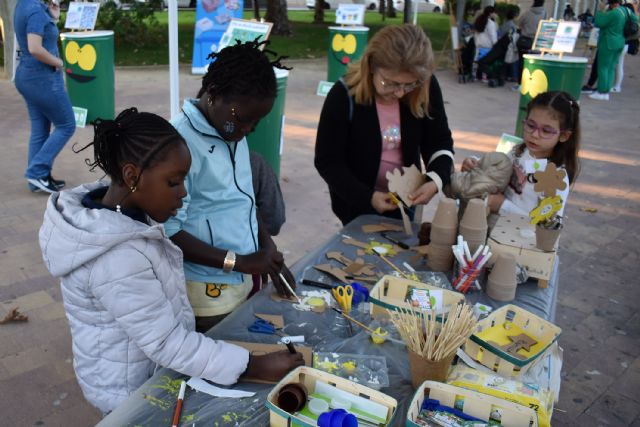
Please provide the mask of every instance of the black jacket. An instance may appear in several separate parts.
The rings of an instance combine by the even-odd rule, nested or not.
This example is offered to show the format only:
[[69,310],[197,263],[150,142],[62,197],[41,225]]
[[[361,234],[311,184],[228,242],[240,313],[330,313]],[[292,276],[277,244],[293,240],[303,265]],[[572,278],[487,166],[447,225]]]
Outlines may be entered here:
[[[344,224],[363,214],[376,214],[370,202],[372,197],[380,163],[382,148],[382,138],[375,104],[369,105],[356,104],[353,99],[351,120],[348,94],[344,85],[338,81],[329,92],[323,106],[318,127],[315,150],[315,167],[329,186],[333,211]],[[434,153],[440,150],[450,150],[453,154],[453,143],[446,115],[441,91],[435,76],[431,78],[430,93],[430,116],[421,119],[414,117],[406,104],[400,102],[401,142],[404,166],[416,165],[421,170],[420,157],[427,164]],[[452,159],[447,156],[439,156],[429,166],[427,171],[435,171],[444,185],[448,184],[453,165]],[[399,217],[398,211],[392,211],[388,216]]]

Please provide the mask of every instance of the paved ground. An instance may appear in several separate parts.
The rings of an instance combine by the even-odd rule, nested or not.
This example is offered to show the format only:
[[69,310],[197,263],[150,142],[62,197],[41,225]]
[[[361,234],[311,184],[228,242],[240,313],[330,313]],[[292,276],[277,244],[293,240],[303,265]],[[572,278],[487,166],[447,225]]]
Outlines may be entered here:
[[[584,99],[582,105],[583,136],[583,170],[569,201],[567,227],[561,242],[561,277],[557,322],[564,330],[560,342],[565,351],[561,398],[553,418],[553,425],[588,425],[640,426],[640,327],[638,274],[640,226],[640,199],[638,166],[640,162],[638,107],[640,58],[627,57],[627,73],[621,94],[612,95],[612,102],[606,103]],[[11,83],[0,80],[0,280],[0,317],[16,305],[29,316],[29,323],[0,325],[0,426],[89,426],[99,420],[99,414],[84,401],[74,378],[71,362],[71,343],[58,285],[43,267],[36,237],[47,197],[29,193],[22,177],[29,131],[25,106]],[[322,99],[314,95],[317,82],[325,76],[325,61],[295,62],[288,87],[284,154],[282,160],[282,185],[287,205],[288,222],[277,240],[291,263],[339,228],[330,210],[326,188],[312,166],[315,131]],[[493,150],[500,133],[513,131],[518,95],[507,88],[491,89],[481,84],[458,85],[455,73],[444,69],[439,75],[454,136],[457,162],[469,154]],[[168,73],[161,68],[117,69],[116,109],[132,106],[168,116]],[[54,174],[72,186],[100,177],[87,171],[84,160],[90,153],[73,154],[71,145],[89,142],[91,129],[78,130],[55,164]],[[183,70],[181,95],[194,95],[200,80]],[[598,212],[590,213],[583,208],[595,208]]]

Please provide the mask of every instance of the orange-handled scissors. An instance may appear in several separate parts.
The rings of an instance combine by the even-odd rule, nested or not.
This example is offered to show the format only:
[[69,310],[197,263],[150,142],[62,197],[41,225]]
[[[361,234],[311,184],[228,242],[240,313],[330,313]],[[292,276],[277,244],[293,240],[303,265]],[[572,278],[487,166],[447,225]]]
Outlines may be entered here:
[[353,295],[354,293],[353,287],[350,285],[342,285],[333,288],[332,292],[334,297],[342,309],[345,313],[349,313],[351,309]]

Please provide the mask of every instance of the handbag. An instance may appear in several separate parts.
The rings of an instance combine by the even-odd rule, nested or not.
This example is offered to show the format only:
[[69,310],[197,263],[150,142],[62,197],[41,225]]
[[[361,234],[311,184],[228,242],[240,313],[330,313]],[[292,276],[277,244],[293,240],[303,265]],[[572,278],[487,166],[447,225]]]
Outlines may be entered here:
[[633,21],[631,18],[629,9],[622,6],[625,10],[626,17],[623,29],[623,35],[626,40],[636,40],[640,37],[638,23]]

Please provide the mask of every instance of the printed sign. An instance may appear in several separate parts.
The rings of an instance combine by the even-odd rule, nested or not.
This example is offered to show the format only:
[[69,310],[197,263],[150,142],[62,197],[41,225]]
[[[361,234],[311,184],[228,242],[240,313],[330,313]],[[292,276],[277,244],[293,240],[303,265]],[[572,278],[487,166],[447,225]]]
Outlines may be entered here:
[[70,2],[65,22],[65,28],[75,30],[92,30],[94,29],[99,9],[101,3],[75,2]]
[[320,81],[318,85],[316,95],[326,97],[328,93],[333,86],[335,82],[324,81]]
[[192,64],[192,73],[197,74],[205,74],[210,61],[207,57],[212,52],[217,52],[219,49],[219,43],[231,20],[242,18],[243,0],[198,0],[196,10],[193,53]]
[[87,115],[88,111],[86,108],[77,107],[73,106],[72,109],[74,113],[75,119],[76,127],[83,128],[86,126]]
[[574,49],[580,31],[581,23],[577,22],[561,21],[558,25],[551,49],[551,51],[556,52],[571,53]]
[[553,45],[554,40],[558,27],[559,21],[547,20],[541,20],[539,23],[538,28],[535,39],[533,45],[532,50],[536,51],[550,51]]
[[365,11],[365,4],[339,4],[338,8],[336,12],[336,24],[349,25],[363,25],[364,21]]
[[266,23],[237,19],[232,19],[220,40],[218,47],[218,51],[230,45],[235,44],[237,40],[244,42],[256,40],[257,37],[261,41],[267,40],[269,36],[273,23]]

